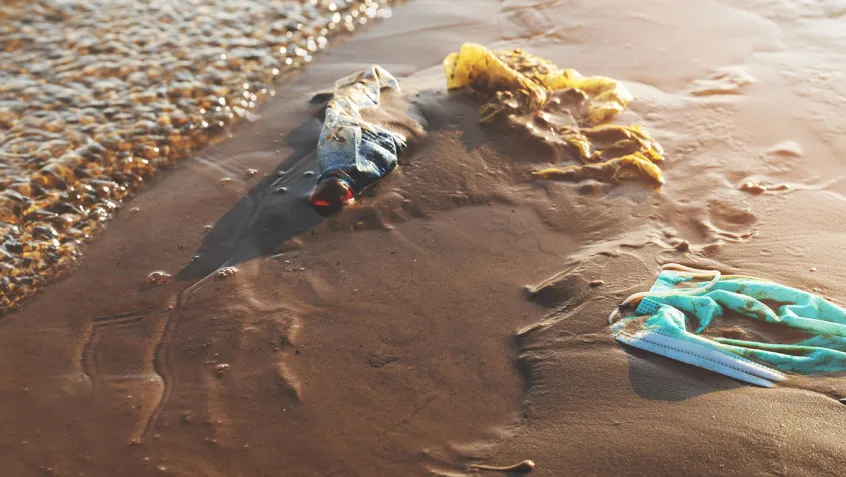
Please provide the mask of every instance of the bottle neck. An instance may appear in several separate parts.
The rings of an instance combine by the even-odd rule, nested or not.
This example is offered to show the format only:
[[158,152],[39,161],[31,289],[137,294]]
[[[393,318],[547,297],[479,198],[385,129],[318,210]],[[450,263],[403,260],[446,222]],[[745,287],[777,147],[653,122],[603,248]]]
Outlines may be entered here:
[[336,169],[328,172],[321,178],[319,182],[321,182],[331,177],[336,178],[344,183],[347,187],[351,195],[350,200],[355,199],[359,192],[356,186],[356,182],[352,176],[344,171]]

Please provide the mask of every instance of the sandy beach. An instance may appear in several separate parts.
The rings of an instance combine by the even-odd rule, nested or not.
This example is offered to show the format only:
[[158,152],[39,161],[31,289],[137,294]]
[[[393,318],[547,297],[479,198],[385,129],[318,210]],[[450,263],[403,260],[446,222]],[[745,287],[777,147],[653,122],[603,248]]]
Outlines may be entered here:
[[[846,87],[844,81],[846,9],[836,2],[691,1],[649,0],[638,3],[512,0],[411,0],[394,6],[392,15],[328,46],[311,64],[283,79],[257,112],[258,120],[240,124],[229,138],[162,172],[126,201],[96,239],[84,246],[80,267],[0,320],[0,466],[8,476],[259,476],[518,475],[468,469],[468,464],[511,465],[530,458],[540,476],[841,475],[846,464],[845,382],[842,375],[792,376],[772,389],[756,388],[714,373],[619,345],[609,335],[608,314],[624,297],[652,286],[660,264],[672,262],[768,278],[846,304],[841,262],[846,258]],[[534,137],[497,125],[478,125],[479,97],[446,91],[442,60],[467,41],[498,48],[521,48],[588,75],[607,75],[623,82],[636,99],[615,122],[643,124],[665,148],[664,184],[540,181],[529,173],[555,161],[555,151]],[[403,93],[385,93],[384,109],[369,118],[406,134],[410,143],[397,168],[355,206],[325,220],[308,208],[322,109],[336,79],[377,63],[398,77]],[[155,286],[147,276],[159,270],[174,278]],[[526,290],[553,278],[535,293]]]

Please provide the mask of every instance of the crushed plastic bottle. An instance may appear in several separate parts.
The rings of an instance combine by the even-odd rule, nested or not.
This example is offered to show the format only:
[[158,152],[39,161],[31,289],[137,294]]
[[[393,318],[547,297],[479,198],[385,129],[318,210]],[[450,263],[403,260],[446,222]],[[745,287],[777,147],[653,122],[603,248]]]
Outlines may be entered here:
[[[531,116],[541,112],[559,91],[574,90],[583,98],[583,113],[575,115],[576,125],[545,124],[548,128],[573,149],[585,165],[558,166],[536,171],[535,177],[546,179],[580,180],[588,177],[615,181],[630,175],[645,177],[659,184],[664,182],[662,172],[657,163],[663,161],[663,149],[647,132],[637,125],[627,126],[604,124],[623,111],[633,98],[629,91],[620,83],[613,79],[601,76],[586,77],[572,69],[560,69],[549,61],[532,55],[521,49],[492,51],[479,44],[467,43],[462,46],[459,52],[448,55],[444,61],[448,89],[469,88],[491,98],[480,110],[480,123],[490,123],[502,115]],[[611,135],[619,138],[609,143],[599,138]]]
[[320,174],[317,181],[317,186],[311,194],[310,203],[321,215],[330,215],[356,200],[363,190],[372,185],[393,170],[397,163],[397,156],[406,146],[406,139],[403,135],[388,131],[364,120],[360,112],[362,108],[379,106],[380,93],[383,88],[389,88],[399,92],[400,88],[396,79],[388,72],[376,64],[367,69],[336,81],[333,97],[327,105],[325,118],[317,148],[318,163]]

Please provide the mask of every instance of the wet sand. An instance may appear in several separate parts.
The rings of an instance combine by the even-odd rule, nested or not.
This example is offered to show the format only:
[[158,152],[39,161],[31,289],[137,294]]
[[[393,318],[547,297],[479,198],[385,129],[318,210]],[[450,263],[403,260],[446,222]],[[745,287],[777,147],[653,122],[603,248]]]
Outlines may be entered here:
[[[263,107],[260,121],[240,127],[231,140],[211,148],[160,177],[129,202],[87,251],[81,268],[3,320],[0,334],[1,467],[10,475],[221,475],[463,475],[471,461],[499,465],[533,459],[537,475],[838,475],[846,460],[844,382],[840,377],[792,378],[775,389],[758,389],[672,361],[622,348],[608,335],[607,313],[629,293],[649,288],[659,263],[677,262],[767,277],[846,302],[839,264],[844,257],[846,147],[842,71],[843,12],[832,1],[805,5],[764,2],[642,2],[634,12],[607,2],[420,2],[397,6],[392,18],[329,50]],[[637,99],[619,121],[643,123],[666,149],[665,186],[657,191],[635,181],[621,184],[535,182],[528,172],[551,162],[552,153],[523,135],[475,124],[478,98],[445,94],[439,61],[465,41],[527,49],[564,67],[623,80]],[[311,96],[329,90],[335,78],[377,62],[399,77],[407,95],[389,97],[390,110],[379,117],[414,136],[399,168],[359,205],[323,222],[305,206],[321,109]],[[176,275],[169,284],[150,286],[146,276],[157,269]],[[755,194],[741,188],[747,182],[791,188]],[[537,284],[568,269],[531,298],[522,287]],[[687,253],[674,248],[683,239],[691,244]],[[408,116],[426,126],[421,135]]]

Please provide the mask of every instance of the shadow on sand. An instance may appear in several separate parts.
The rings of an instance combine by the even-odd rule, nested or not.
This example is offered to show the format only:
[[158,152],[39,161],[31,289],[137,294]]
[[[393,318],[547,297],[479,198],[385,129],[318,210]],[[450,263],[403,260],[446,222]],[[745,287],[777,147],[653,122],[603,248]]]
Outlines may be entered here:
[[320,117],[310,117],[287,136],[287,143],[293,150],[290,156],[280,163],[274,171],[263,179],[217,222],[205,238],[194,258],[176,277],[180,280],[196,280],[204,277],[222,267],[235,265],[260,257],[276,253],[284,243],[321,223],[323,218],[312,209],[307,199],[315,183],[316,159],[316,146],[321,128]]

